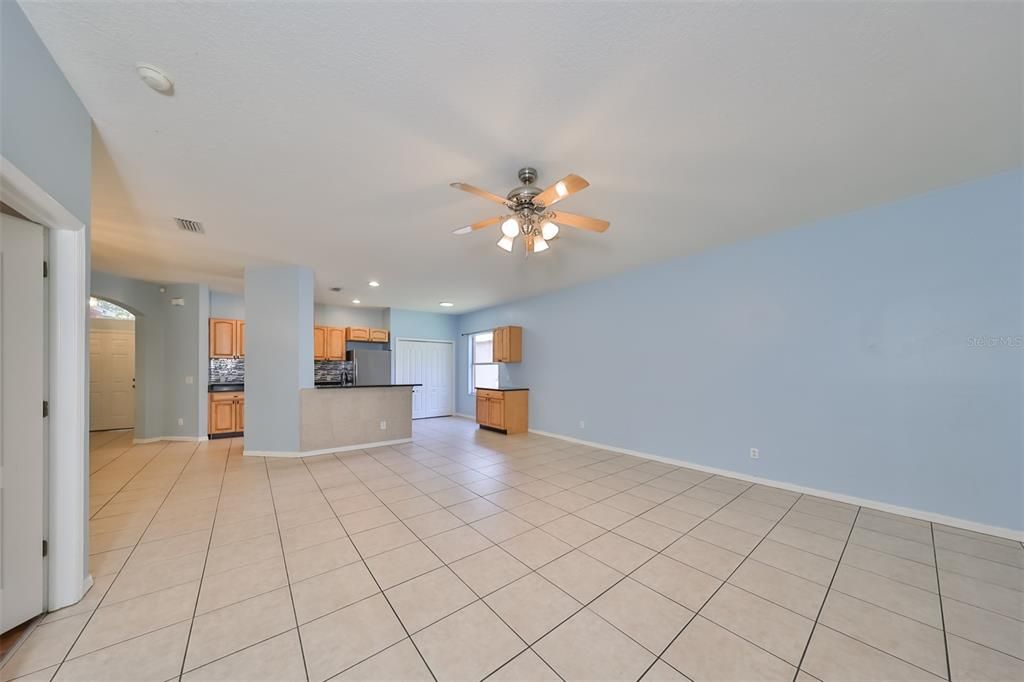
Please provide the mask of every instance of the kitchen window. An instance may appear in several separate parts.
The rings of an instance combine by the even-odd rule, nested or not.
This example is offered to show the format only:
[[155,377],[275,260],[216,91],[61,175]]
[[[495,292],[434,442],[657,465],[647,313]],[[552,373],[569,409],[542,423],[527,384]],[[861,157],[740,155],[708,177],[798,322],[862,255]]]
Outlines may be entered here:
[[493,362],[493,332],[485,332],[472,335],[469,346],[470,352],[469,394],[474,394],[476,387],[487,388],[498,388],[499,365]]

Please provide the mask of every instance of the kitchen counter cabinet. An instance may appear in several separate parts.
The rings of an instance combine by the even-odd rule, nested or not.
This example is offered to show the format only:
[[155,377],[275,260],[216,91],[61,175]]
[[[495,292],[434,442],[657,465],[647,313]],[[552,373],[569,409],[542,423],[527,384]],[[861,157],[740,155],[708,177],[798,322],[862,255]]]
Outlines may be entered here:
[[480,427],[509,434],[522,433],[528,431],[528,389],[490,389],[476,388],[476,420]]
[[208,433],[211,437],[230,435],[240,435],[244,430],[244,392],[232,392],[220,391],[209,393],[209,402]]

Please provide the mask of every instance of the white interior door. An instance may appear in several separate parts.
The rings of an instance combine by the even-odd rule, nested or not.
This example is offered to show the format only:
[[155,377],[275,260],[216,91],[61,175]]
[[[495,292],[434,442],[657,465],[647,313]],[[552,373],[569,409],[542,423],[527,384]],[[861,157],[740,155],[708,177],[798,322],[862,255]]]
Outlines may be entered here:
[[413,390],[413,418],[448,416],[453,413],[453,397],[454,343],[438,341],[417,341],[398,339],[396,343],[396,383],[418,383],[423,385]]
[[45,302],[43,277],[44,227],[0,213],[0,631],[6,631],[44,611],[44,564],[42,554],[44,510],[44,334]]
[[135,370],[135,330],[113,329],[92,329],[90,333],[90,430],[128,429],[134,427],[135,403],[134,374]]

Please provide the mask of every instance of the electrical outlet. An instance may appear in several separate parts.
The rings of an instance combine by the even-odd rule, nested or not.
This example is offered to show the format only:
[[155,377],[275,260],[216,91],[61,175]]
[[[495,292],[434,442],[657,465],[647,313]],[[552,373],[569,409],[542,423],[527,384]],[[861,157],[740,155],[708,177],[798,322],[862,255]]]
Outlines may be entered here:
[[582,429],[580,430],[585,429],[585,422],[584,420],[580,420],[579,423],[579,428]]
[[384,431],[387,427],[387,423],[386,420],[381,420],[379,426],[380,430]]
[[183,426],[184,424],[184,419],[179,417],[177,420],[178,426]]
[[753,459],[758,459],[759,457],[759,452],[758,448],[751,448],[750,451],[750,458]]
[[194,382],[194,377],[192,376],[186,376],[185,379],[185,384],[188,385],[192,385]]

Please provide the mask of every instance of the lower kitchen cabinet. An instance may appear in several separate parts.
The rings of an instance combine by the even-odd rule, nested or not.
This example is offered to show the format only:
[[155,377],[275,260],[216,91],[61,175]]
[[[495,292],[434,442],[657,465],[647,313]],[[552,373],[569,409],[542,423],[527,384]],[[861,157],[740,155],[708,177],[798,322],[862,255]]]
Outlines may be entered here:
[[244,392],[215,392],[209,394],[208,434],[212,436],[241,434],[244,430]]
[[510,434],[527,432],[528,428],[528,389],[477,389],[476,421],[481,427]]

